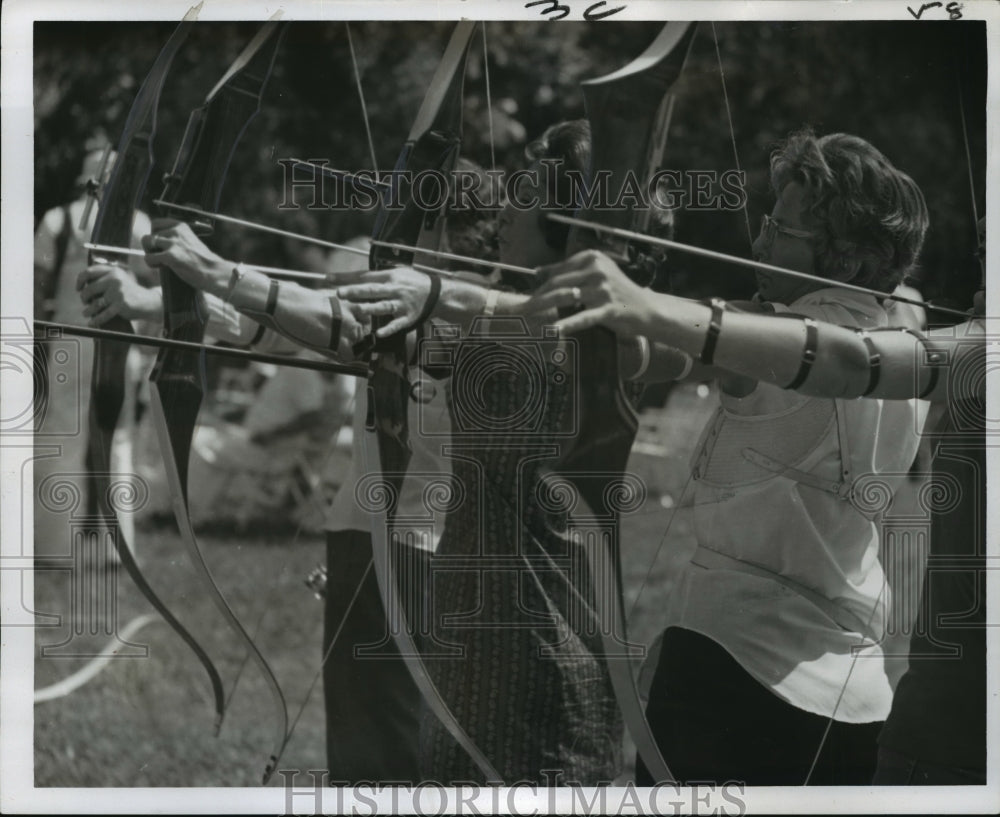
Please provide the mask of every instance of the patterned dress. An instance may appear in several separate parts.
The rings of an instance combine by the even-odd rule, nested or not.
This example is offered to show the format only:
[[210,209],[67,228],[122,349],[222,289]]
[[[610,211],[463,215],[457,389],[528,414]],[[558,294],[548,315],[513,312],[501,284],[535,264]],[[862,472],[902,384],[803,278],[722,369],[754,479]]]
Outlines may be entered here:
[[[615,506],[620,473],[593,459],[585,469],[585,436],[594,437],[587,423],[587,402],[602,396],[608,401],[600,424],[626,458],[635,430],[632,412],[616,411],[620,389],[616,374],[601,376],[583,364],[582,347],[574,342],[514,337],[501,342],[472,338],[458,348],[449,394],[453,431],[441,450],[451,461],[456,489],[441,541],[433,560],[430,603],[434,615],[423,654],[434,682],[459,722],[508,784],[526,780],[545,785],[609,783],[621,771],[623,725],[604,660],[600,626],[594,603],[595,589],[618,596],[618,588],[594,577],[586,549],[606,546],[617,560],[617,512],[599,504]],[[422,731],[423,776],[445,783],[483,780],[483,775],[435,717],[428,713]]]

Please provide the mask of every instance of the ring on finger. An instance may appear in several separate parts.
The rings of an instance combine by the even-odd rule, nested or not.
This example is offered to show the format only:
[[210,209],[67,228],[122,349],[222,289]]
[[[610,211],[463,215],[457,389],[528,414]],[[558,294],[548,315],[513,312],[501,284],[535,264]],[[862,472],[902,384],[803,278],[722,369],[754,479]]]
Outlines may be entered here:
[[580,305],[582,298],[582,293],[580,287],[574,287],[571,289],[571,293],[573,300],[573,305]]

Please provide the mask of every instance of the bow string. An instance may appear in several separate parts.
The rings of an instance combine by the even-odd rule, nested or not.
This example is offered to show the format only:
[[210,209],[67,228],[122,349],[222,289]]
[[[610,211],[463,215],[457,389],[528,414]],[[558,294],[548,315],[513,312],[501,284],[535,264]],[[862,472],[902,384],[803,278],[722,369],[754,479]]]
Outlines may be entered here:
[[[497,770],[464,729],[436,687],[422,659],[405,614],[392,553],[398,542],[392,531],[397,502],[410,458],[407,407],[410,396],[405,332],[379,342],[369,342],[373,355],[369,387],[369,428],[364,445],[367,472],[380,473],[386,501],[373,515],[373,559],[377,580],[395,643],[425,702],[461,747],[467,752],[490,783],[502,780]],[[456,26],[390,177],[394,192],[384,195],[374,231],[370,265],[373,269],[418,262],[420,249],[437,249],[444,234],[444,205],[437,211],[422,210],[412,196],[405,196],[402,208],[388,207],[401,181],[429,169],[448,175],[457,162],[461,145],[465,65],[477,23],[461,21]],[[384,247],[386,243],[414,247],[418,252]]]

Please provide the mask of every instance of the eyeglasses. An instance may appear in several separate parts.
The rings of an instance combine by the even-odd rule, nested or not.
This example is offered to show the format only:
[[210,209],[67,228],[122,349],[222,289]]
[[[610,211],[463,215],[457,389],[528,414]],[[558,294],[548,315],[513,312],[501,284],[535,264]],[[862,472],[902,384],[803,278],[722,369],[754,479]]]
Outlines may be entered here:
[[811,231],[802,230],[786,227],[780,224],[769,215],[763,214],[760,231],[760,236],[767,246],[771,245],[776,234],[780,234],[799,239],[811,239],[816,237],[816,233]]

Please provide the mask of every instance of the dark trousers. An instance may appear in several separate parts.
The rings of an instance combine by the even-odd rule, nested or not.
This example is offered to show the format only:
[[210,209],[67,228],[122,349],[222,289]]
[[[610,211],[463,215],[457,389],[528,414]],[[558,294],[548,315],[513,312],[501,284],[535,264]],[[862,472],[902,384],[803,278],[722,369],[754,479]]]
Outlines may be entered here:
[[945,766],[924,762],[884,747],[879,747],[878,764],[872,783],[876,785],[986,785],[985,771]]
[[[647,717],[667,765],[680,783],[740,781],[748,785],[801,785],[807,781],[812,785],[869,785],[876,767],[877,739],[882,723],[847,724],[792,707],[752,677],[717,643],[699,634],[679,628],[667,629],[650,691]],[[655,782],[639,759],[636,776],[639,785],[651,785]],[[810,769],[822,742],[822,750],[811,774]]]
[[[331,782],[393,781],[418,783],[418,757],[421,696],[388,631],[386,613],[381,599],[372,558],[372,541],[369,534],[358,530],[327,533],[328,582],[326,589],[323,654],[333,645],[323,667],[327,731],[327,755]],[[409,555],[416,563],[426,565],[427,554],[415,551]],[[420,600],[419,588],[410,588],[415,591],[403,594],[405,599]],[[407,621],[416,621],[408,609]],[[408,570],[411,577],[420,571]]]

